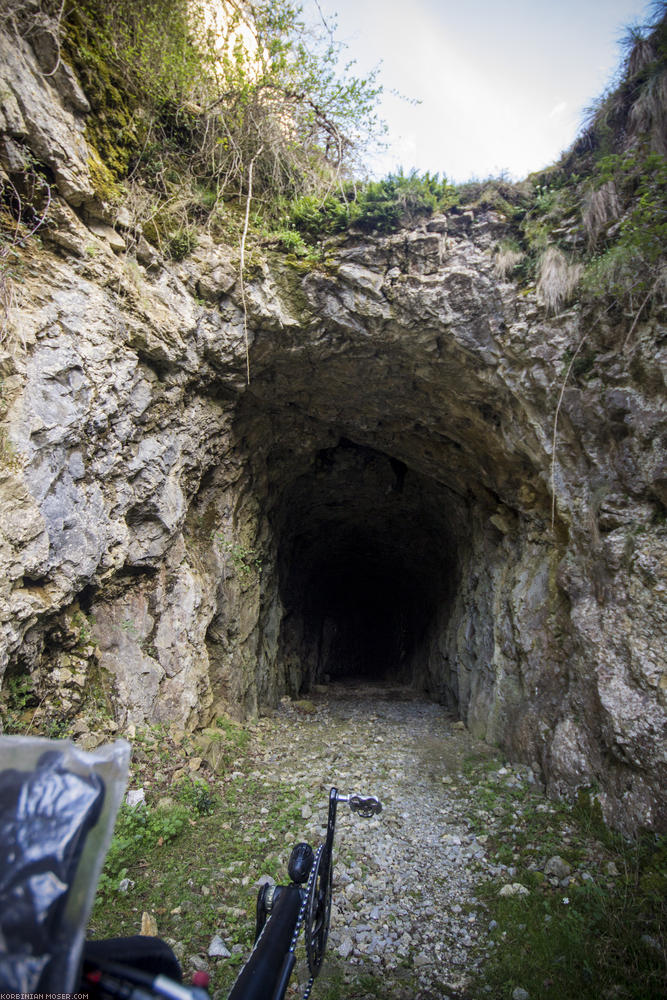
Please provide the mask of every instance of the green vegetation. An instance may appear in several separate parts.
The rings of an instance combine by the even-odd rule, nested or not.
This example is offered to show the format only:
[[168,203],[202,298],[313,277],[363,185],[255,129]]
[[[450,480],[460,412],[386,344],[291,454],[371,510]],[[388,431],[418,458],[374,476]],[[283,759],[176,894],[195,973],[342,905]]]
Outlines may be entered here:
[[229,18],[213,27],[201,6],[170,0],[168,12],[155,0],[107,5],[100,0],[66,3],[62,21],[64,55],[75,65],[94,111],[88,121],[88,139],[93,151],[93,175],[103,201],[122,199],[144,236],[167,256],[180,260],[195,248],[197,227],[205,225],[216,238],[233,241],[241,235],[243,208],[251,198],[250,231],[307,265],[322,260],[321,240],[354,229],[360,232],[390,232],[460,203],[460,198],[516,216],[521,198],[507,182],[474,182],[458,190],[440,175],[394,174],[382,180],[359,183],[352,180],[365,147],[379,140],[384,128],[375,111],[381,89],[374,74],[363,80],[335,68],[341,47],[326,34],[318,38],[304,25],[298,6],[288,1],[230,5]]
[[[490,839],[486,845],[493,861],[513,869],[477,888],[486,908],[485,920],[496,921],[487,937],[495,941],[490,956],[484,956],[477,984],[493,1000],[507,1000],[518,985],[535,998],[560,1000],[657,1000],[663,995],[667,964],[664,939],[667,933],[667,841],[653,834],[644,834],[630,841],[606,828],[595,794],[582,792],[575,807],[545,802],[530,784],[498,775],[498,761],[490,772],[488,761],[471,760],[466,771],[477,784],[474,821],[478,835],[487,832],[486,815],[490,809],[500,817],[504,836]],[[545,863],[554,856],[560,857],[571,872],[564,879],[548,874]],[[524,895],[499,896],[501,886],[517,882],[529,891]]]
[[[223,717],[218,717],[215,724],[217,728],[221,730],[225,738],[236,753],[243,751],[247,748],[250,738],[250,732],[241,725]],[[232,760],[227,760],[227,764],[231,764]]]
[[568,301],[576,287],[583,301],[601,301],[609,312],[632,317],[626,343],[649,303],[661,300],[665,293],[665,252],[667,232],[667,156],[664,92],[667,87],[667,5],[663,2],[654,5],[655,18],[649,25],[631,30],[626,40],[626,54],[619,81],[590,110],[588,125],[570,151],[553,167],[534,177],[535,197],[523,226],[524,245],[534,262],[534,273],[539,279],[542,255],[555,247],[569,266],[568,277],[563,269],[545,280],[555,294],[543,296],[555,311]]
[[[122,202],[135,231],[176,262],[193,252],[203,226],[218,240],[242,243],[241,271],[245,264],[246,238],[278,248],[301,267],[327,264],[326,241],[350,231],[388,233],[456,206],[498,212],[508,222],[507,246],[498,248],[496,274],[535,289],[548,310],[556,313],[575,299],[600,304],[618,318],[629,317],[627,341],[642,315],[664,296],[667,175],[664,99],[667,78],[665,2],[655,3],[652,23],[629,32],[624,63],[617,82],[591,109],[587,126],[571,150],[556,165],[516,185],[501,177],[454,186],[439,175],[393,174],[379,181],[355,181],[364,148],[378,141],[384,129],[376,114],[380,89],[375,73],[363,79],[337,67],[341,49],[328,25],[318,34],[305,24],[299,6],[290,0],[232,4],[213,22],[205,4],[180,0],[122,0],[112,5],[99,0],[66,0],[60,18],[63,57],[74,65],[93,110],[87,121],[91,173],[101,200]],[[0,307],[9,312],[12,284],[2,280],[6,265],[0,260]],[[44,183],[44,173],[31,166],[32,188]]]
[[619,83],[593,108],[586,131],[559,163],[515,185],[503,177],[476,180],[454,186],[436,176],[397,173],[381,181],[343,185],[325,195],[309,194],[283,201],[278,245],[296,257],[317,262],[322,239],[346,232],[391,232],[436,212],[466,207],[475,211],[493,210],[508,221],[508,235],[495,254],[496,274],[505,281],[510,277],[536,292],[548,310],[555,313],[574,300],[602,304],[607,311],[631,317],[626,341],[644,310],[665,295],[665,251],[667,232],[667,170],[663,92],[667,86],[667,56],[665,3],[657,3],[653,22],[631,33]]
[[229,562],[235,573],[243,583],[249,582],[257,574],[261,574],[262,558],[253,548],[227,538],[221,531],[213,532],[213,537],[220,547],[223,555],[223,562],[226,566]]
[[0,717],[2,721],[2,732],[9,734],[18,734],[26,732],[31,723],[35,711],[39,703],[34,690],[34,683],[31,677],[23,675],[5,675],[0,693]]
[[221,718],[217,724],[228,755],[205,779],[190,773],[190,762],[196,764],[200,750],[196,740],[173,735],[159,727],[141,729],[134,744],[130,787],[145,787],[146,803],[131,807],[122,805],[99,886],[91,922],[91,933],[97,937],[138,933],[143,911],[155,916],[159,934],[175,943],[180,958],[206,953],[212,937],[219,933],[233,954],[231,958],[211,962],[212,990],[227,990],[252,946],[256,894],[252,883],[265,874],[278,880],[283,878],[291,844],[299,839],[301,804],[293,787],[264,781],[252,770],[251,731]]
[[241,213],[234,199],[252,203],[263,218],[272,218],[277,199],[324,193],[334,188],[351,169],[365,145],[384,130],[374,111],[380,91],[374,74],[362,79],[336,67],[341,46],[324,31],[317,35],[304,24],[299,6],[289,0],[229,4],[212,19],[212,7],[187,0],[125,0],[111,5],[101,0],[67,0],[61,22],[65,57],[75,65],[93,109],[88,125],[88,139],[93,152],[94,179],[102,200],[123,200],[148,240],[178,261],[194,248],[195,226],[205,224],[217,236],[229,238],[238,235]]
[[390,232],[411,224],[436,211],[443,211],[459,202],[459,197],[455,187],[437,175],[411,173],[407,175],[400,171],[380,181],[371,181],[356,187],[349,185],[321,199],[313,196],[304,196],[289,203],[284,221],[308,240],[345,231],[351,227],[364,232]]
[[98,897],[100,901],[116,895],[121,881],[127,877],[128,870],[156,847],[168,844],[180,836],[193,817],[214,815],[219,805],[219,798],[204,780],[185,777],[175,787],[176,800],[166,796],[155,805],[140,805],[131,807],[124,803],[121,807],[115,825],[113,838],[106,859],[103,873],[98,884]]
[[593,178],[594,192],[589,204],[603,206],[598,211],[599,222],[594,216],[588,225],[593,243],[597,250],[587,270],[586,285],[590,290],[610,296],[628,298],[631,308],[644,296],[653,294],[662,276],[667,238],[667,159],[661,154],[651,151],[645,146],[622,155],[614,154],[603,157],[597,164]]
[[[96,730],[100,727],[109,732],[115,731],[111,710],[111,680],[98,661],[93,635],[94,618],[81,610],[78,602],[74,602],[54,622],[52,635],[47,638],[47,655],[41,664],[28,673],[25,666],[12,665],[2,679],[0,694],[0,714],[3,731],[8,733],[42,735],[52,738],[70,737],[75,719],[87,719]],[[34,581],[36,587],[41,581]]]
[[70,631],[73,632],[76,638],[75,647],[83,650],[93,641],[92,630],[95,623],[94,617],[85,615],[75,604],[75,609],[72,614],[69,624]]
[[[469,828],[484,845],[491,863],[509,867],[477,887],[467,907],[479,930],[480,965],[466,995],[509,1000],[518,985],[540,1000],[659,1000],[666,972],[667,841],[652,834],[629,841],[605,827],[596,793],[582,793],[573,808],[547,801],[522,767],[504,767],[482,743],[463,765]],[[171,943],[187,971],[193,956],[205,957],[212,937],[218,933],[232,953],[230,958],[209,960],[213,994],[224,996],[252,945],[257,880],[265,874],[282,881],[291,845],[304,835],[302,812],[306,784],[265,775],[262,727],[245,727],[221,717],[213,727],[193,736],[162,726],[140,728],[133,739],[130,788],[144,788],[146,802],[132,808],[122,805],[98,890],[89,933],[94,937],[137,934],[145,913],[157,922],[157,933]],[[330,949],[317,988],[318,996],[367,1000],[371,997],[413,996],[417,973],[412,952],[394,972],[352,965]],[[366,881],[370,867],[343,844],[336,856],[341,863],[358,862],[359,881]],[[501,886],[518,882],[528,890],[527,896],[499,896]],[[553,875],[546,862],[557,855],[570,873]],[[214,747],[202,743],[218,736],[224,750],[223,758],[213,757]],[[423,886],[405,890],[406,899],[421,896]],[[403,919],[392,913],[387,921],[392,928]],[[441,995],[450,995],[451,988],[443,982]],[[446,908],[452,901],[439,897],[439,905]]]

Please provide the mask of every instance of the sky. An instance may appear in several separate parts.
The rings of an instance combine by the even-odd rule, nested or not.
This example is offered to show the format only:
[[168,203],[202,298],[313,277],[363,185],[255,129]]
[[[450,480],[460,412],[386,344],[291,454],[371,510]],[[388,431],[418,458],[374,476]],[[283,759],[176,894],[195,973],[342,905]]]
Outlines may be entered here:
[[318,17],[318,6],[326,20],[338,14],[337,39],[346,44],[345,58],[355,60],[354,74],[362,76],[378,65],[384,90],[380,113],[388,125],[387,150],[367,160],[368,175],[380,177],[399,168],[443,174],[456,183],[506,173],[517,180],[554,162],[573,141],[581,125],[585,108],[608,87],[622,58],[618,42],[626,26],[646,21],[648,6],[645,0],[396,0],[302,0]]

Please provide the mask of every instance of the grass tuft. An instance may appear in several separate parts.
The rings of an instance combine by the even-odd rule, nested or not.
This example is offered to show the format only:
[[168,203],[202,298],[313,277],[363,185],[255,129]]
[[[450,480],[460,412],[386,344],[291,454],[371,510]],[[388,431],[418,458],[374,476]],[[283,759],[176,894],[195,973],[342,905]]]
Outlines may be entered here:
[[554,314],[559,312],[571,299],[579,283],[584,267],[580,264],[570,263],[561,250],[551,245],[546,250],[539,261],[538,277],[536,289],[538,298],[546,307],[548,311]]

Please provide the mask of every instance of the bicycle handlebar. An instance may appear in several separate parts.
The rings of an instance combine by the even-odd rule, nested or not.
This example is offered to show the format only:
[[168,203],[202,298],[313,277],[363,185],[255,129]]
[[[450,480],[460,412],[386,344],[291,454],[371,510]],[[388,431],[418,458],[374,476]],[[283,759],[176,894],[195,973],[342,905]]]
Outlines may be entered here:
[[314,856],[308,844],[300,843],[293,848],[288,867],[292,881],[289,886],[278,886],[268,892],[265,886],[258,893],[256,942],[250,957],[231,990],[227,1000],[282,1000],[296,961],[294,953],[300,931],[303,924],[310,978],[303,998],[307,1000],[314,981],[319,972],[325,952],[330,920],[333,861],[333,845],[338,803],[345,803],[362,818],[369,818],[380,813],[383,807],[376,796],[362,796],[356,793],[343,795],[333,786],[330,791],[326,839]]
[[[343,795],[333,786],[330,791],[326,838],[315,853],[307,843],[298,843],[292,850],[288,866],[289,885],[261,887],[257,901],[257,919],[255,943],[228,996],[228,1000],[283,1000],[296,962],[295,951],[300,932],[303,927],[310,978],[302,1000],[308,1000],[314,981],[320,970],[326,947],[330,921],[333,863],[333,846],[338,803],[348,804],[351,811],[366,819],[381,813],[382,805],[375,796],[362,796],[356,793]],[[184,986],[162,975],[154,976],[109,960],[107,956],[91,954],[86,966],[83,984],[91,996],[123,998],[127,1000],[150,1000],[159,996],[165,1000],[204,1000],[207,995],[201,988]]]

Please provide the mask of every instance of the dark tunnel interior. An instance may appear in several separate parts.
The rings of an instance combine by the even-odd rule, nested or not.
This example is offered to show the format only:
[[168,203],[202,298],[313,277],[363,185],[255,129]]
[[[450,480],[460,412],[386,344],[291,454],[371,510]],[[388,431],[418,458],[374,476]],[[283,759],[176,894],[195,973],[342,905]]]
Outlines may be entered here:
[[302,692],[321,681],[383,681],[419,685],[425,670],[425,659],[436,624],[441,628],[455,595],[467,523],[465,503],[444,486],[421,476],[383,453],[342,440],[337,447],[318,452],[309,471],[297,478],[285,492],[278,513],[280,592],[284,612],[279,653],[293,677],[298,675]]
[[296,591],[301,593],[302,627],[307,648],[315,654],[317,678],[339,678],[408,679],[410,657],[419,638],[423,635],[434,608],[433,596],[420,578],[412,575],[402,562],[401,557],[379,538],[365,536],[362,528],[340,531],[330,525],[322,530],[326,538],[311,566],[308,581],[296,579]]

